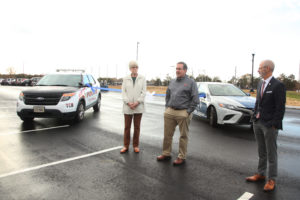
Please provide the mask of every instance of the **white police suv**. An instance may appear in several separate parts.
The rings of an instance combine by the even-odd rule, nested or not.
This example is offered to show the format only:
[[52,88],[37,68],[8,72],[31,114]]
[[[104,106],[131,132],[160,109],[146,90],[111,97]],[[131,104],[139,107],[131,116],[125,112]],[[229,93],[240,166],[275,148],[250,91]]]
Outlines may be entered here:
[[228,83],[208,82],[197,82],[200,103],[194,112],[195,115],[206,118],[208,119],[211,126],[215,126],[218,124],[251,124],[251,117],[253,113],[254,108],[256,99],[247,94],[240,89],[233,85]]
[[71,119],[77,122],[81,121],[84,117],[85,111],[92,107],[96,113],[100,110],[101,100],[100,83],[90,74],[84,73],[84,70],[57,70],[57,73],[45,75],[36,85],[30,89],[22,91],[17,102],[17,114],[24,122],[31,121],[35,118],[52,118]]

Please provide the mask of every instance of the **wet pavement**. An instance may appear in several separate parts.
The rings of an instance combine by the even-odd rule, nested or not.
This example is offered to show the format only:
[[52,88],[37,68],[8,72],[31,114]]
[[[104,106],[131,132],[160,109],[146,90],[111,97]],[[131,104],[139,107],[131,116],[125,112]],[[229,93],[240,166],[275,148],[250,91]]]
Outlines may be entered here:
[[[143,116],[142,120],[140,144],[141,152],[137,155],[132,149],[125,155],[119,153],[123,140],[123,121],[121,97],[119,93],[104,92],[100,113],[94,113],[92,109],[87,111],[84,121],[78,124],[73,124],[66,121],[54,119],[36,119],[30,124],[24,124],[16,114],[16,100],[22,87],[0,86],[0,199],[6,200],[13,199],[146,199],[218,199],[222,200],[237,199],[247,192],[254,195],[249,199],[278,199],[299,199],[300,193],[300,119],[300,110],[287,109],[284,121],[284,130],[280,132],[278,139],[279,165],[279,176],[276,190],[270,193],[266,193],[262,191],[264,183],[248,183],[244,181],[245,177],[254,173],[257,166],[257,152],[254,137],[248,126],[221,126],[217,128],[210,127],[207,121],[194,117],[191,123],[187,162],[182,166],[176,167],[172,166],[172,160],[167,162],[157,162],[155,157],[161,153],[163,134],[163,122],[164,98],[160,97],[147,96],[146,112]],[[177,128],[173,141],[173,159],[175,159],[178,151],[178,139],[179,133]]]

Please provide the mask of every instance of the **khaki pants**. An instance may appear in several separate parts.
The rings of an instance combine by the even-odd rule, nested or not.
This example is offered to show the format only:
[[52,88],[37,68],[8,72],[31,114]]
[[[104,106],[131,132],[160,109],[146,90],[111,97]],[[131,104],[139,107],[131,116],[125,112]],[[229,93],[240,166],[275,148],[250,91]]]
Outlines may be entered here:
[[189,126],[192,115],[193,114],[189,115],[188,114],[185,108],[185,110],[175,110],[171,108],[167,108],[164,114],[164,130],[163,151],[163,155],[168,156],[170,156],[172,149],[172,141],[176,126],[179,125],[180,134],[179,147],[179,151],[178,158],[184,159],[186,158],[187,148],[188,138]]

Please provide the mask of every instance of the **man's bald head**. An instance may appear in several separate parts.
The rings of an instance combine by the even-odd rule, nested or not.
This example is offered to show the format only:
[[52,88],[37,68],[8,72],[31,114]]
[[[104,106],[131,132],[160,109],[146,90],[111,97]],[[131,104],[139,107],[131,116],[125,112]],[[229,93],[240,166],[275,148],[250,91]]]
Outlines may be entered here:
[[272,76],[275,66],[273,61],[269,60],[264,60],[260,63],[259,67],[258,72],[263,79],[266,79],[270,77],[271,76]]
[[274,71],[275,65],[273,61],[271,60],[263,60],[261,63],[262,66],[265,67],[269,67],[272,72]]

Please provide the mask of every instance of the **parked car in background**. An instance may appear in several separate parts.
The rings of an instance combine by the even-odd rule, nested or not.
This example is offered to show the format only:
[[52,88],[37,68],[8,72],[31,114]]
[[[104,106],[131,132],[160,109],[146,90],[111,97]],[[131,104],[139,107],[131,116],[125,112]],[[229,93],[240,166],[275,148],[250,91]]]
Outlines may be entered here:
[[11,85],[17,80],[13,78],[8,78],[9,85]]
[[32,77],[31,80],[31,86],[33,86],[37,84],[38,82],[42,77]]
[[31,79],[23,79],[21,83],[20,82],[20,86],[31,86]]
[[103,92],[107,92],[108,90],[108,86],[106,82],[102,81],[101,81],[100,85],[102,93]]
[[12,78],[7,78],[3,80],[2,79],[1,85],[10,85],[16,80]]
[[9,85],[8,81],[6,80],[8,79],[4,79],[1,81],[1,85]]
[[251,124],[251,117],[253,113],[256,99],[243,91],[237,87],[233,85],[228,83],[210,82],[197,82],[200,103],[194,112],[195,115],[206,118],[208,119],[211,126],[216,126],[219,124]]
[[11,85],[15,86],[19,86],[24,78],[16,78],[18,79],[13,79],[15,80],[11,82]]

